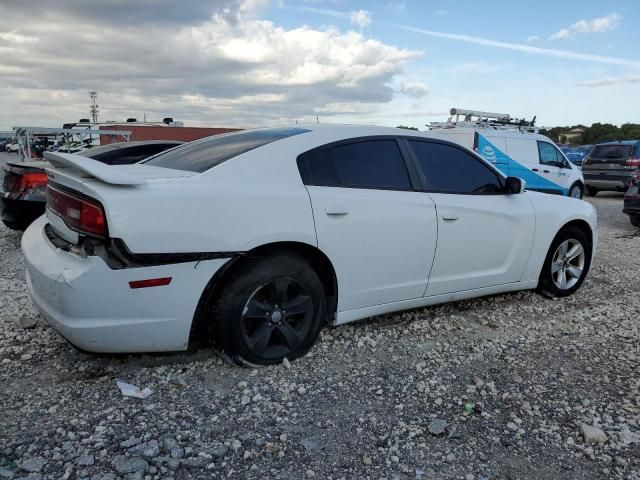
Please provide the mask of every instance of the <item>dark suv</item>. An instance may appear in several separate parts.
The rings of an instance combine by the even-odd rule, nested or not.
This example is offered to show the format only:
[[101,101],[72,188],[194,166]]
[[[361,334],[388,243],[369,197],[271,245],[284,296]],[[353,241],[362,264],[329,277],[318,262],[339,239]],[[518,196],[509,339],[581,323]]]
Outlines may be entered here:
[[586,186],[587,195],[594,196],[600,191],[626,191],[640,164],[640,140],[602,143],[595,145],[589,154],[584,159],[582,163],[582,171]]

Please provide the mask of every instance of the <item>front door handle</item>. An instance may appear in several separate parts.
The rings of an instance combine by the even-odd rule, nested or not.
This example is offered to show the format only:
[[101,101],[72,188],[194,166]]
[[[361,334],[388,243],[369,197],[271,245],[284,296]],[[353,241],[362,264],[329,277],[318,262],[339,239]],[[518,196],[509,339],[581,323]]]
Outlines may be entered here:
[[456,221],[460,218],[459,217],[456,213],[450,212],[443,212],[442,215],[442,219],[445,221],[451,222]]
[[533,172],[537,172],[540,170],[536,168],[533,168],[532,170]]
[[330,206],[325,208],[325,211],[327,215],[332,216],[336,216],[347,215],[349,212],[348,208],[344,206]]
[[548,170],[543,170],[543,173],[550,173],[550,171]]

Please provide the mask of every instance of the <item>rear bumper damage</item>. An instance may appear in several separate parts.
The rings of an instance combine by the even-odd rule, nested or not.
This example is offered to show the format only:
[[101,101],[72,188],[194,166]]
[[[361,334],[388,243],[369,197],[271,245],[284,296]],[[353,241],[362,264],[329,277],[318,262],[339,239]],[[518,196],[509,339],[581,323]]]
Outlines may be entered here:
[[[21,241],[27,269],[27,283],[32,299],[48,323],[67,340],[79,348],[91,352],[127,353],[140,352],[178,351],[187,349],[192,321],[201,295],[210,279],[230,259],[226,258],[119,269],[112,269],[98,256],[83,257],[55,246],[46,235],[47,220],[42,216],[26,230]],[[129,281],[171,277],[169,285],[131,289]]]

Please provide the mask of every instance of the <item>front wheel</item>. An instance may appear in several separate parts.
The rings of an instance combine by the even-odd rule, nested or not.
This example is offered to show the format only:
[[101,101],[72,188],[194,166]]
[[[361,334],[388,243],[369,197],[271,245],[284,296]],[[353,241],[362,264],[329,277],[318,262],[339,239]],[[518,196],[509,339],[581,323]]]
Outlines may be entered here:
[[236,356],[250,363],[264,365],[281,363],[284,358],[293,359],[301,356],[309,350],[317,338],[325,315],[326,301],[323,285],[317,274],[304,259],[296,255],[278,254],[249,262],[240,269],[225,288],[214,308],[214,339],[230,357]]
[[592,248],[591,241],[583,231],[575,227],[565,227],[557,234],[550,247],[540,275],[539,289],[546,291],[558,297],[568,296],[575,292],[581,285],[590,267]]
[[572,186],[569,191],[569,192],[568,196],[573,198],[582,199],[583,195],[583,190],[580,184],[576,182]]

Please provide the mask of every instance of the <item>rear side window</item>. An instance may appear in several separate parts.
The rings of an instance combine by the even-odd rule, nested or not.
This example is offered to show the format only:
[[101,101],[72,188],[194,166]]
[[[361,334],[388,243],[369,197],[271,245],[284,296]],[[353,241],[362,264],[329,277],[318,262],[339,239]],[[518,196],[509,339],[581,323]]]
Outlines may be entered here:
[[377,189],[410,190],[411,184],[402,154],[396,141],[391,139],[360,141],[312,151],[301,157],[300,165],[304,183],[312,185],[354,188]]
[[590,157],[594,158],[603,159],[622,159],[631,156],[633,149],[633,145],[626,145],[622,144],[618,145],[614,144],[608,145],[596,145],[591,152]]
[[154,166],[201,173],[225,161],[254,149],[273,142],[310,131],[302,128],[272,128],[268,129],[253,130],[210,137],[192,142],[154,157],[143,163]]
[[410,140],[409,143],[417,158],[425,184],[431,192],[442,193],[473,194],[488,194],[503,193],[502,183],[498,174],[480,160],[461,149],[448,145],[436,143]]

